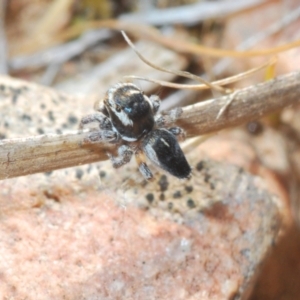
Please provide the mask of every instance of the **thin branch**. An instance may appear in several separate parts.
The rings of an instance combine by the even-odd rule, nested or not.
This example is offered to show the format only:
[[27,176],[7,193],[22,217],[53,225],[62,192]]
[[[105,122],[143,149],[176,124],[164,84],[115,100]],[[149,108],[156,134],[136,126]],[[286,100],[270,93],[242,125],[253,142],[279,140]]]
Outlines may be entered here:
[[256,119],[293,104],[300,103],[300,72],[295,72],[280,76],[272,80],[239,90],[234,93],[234,99],[224,114],[218,119],[216,119],[220,111],[232,97],[232,94],[215,99],[209,100],[185,107],[182,115],[176,123],[187,131],[188,136],[193,136],[206,134],[224,129],[230,127],[243,124]]
[[113,151],[112,145],[103,145],[105,144],[83,146],[83,140],[88,137],[89,133],[85,132],[73,131],[75,132],[64,134],[49,134],[23,138],[8,139],[0,141],[0,179],[3,179],[31,174],[42,172],[46,172],[58,169],[100,161],[108,158],[106,154],[107,151]]
[[[234,99],[224,114],[218,119],[216,119],[220,110],[228,101],[230,95],[210,100],[183,108],[183,111],[176,124],[186,130],[189,137],[198,136],[245,123],[256,119],[290,105],[300,103],[300,72],[294,72],[276,78],[267,82],[245,88],[235,92]],[[115,146],[102,143],[94,145],[84,144],[83,141],[89,133],[85,132],[75,131],[72,133],[57,135],[44,135],[24,138],[10,139],[0,141],[0,179],[10,178],[30,174],[41,172],[46,172],[62,168],[91,163],[107,159],[106,151],[115,151]]]

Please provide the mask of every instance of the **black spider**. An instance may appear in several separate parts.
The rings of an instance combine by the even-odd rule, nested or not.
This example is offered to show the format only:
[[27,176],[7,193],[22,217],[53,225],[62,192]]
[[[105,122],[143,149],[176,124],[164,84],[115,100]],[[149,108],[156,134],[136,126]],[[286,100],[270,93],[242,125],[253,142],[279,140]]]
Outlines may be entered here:
[[157,114],[160,105],[160,101],[159,97],[154,95],[148,97],[137,87],[131,83],[121,83],[114,86],[108,90],[102,103],[95,109],[99,112],[83,117],[80,124],[81,128],[92,122],[98,122],[100,130],[94,131],[89,135],[88,142],[93,143],[103,141],[119,145],[117,157],[108,154],[112,162],[114,168],[118,168],[129,162],[133,154],[135,155],[140,171],[147,180],[153,179],[153,175],[146,163],[144,153],[152,163],[178,178],[189,178],[191,175],[191,169],[178,143],[177,139],[182,139],[185,135],[184,131],[179,127],[164,128],[164,117]]

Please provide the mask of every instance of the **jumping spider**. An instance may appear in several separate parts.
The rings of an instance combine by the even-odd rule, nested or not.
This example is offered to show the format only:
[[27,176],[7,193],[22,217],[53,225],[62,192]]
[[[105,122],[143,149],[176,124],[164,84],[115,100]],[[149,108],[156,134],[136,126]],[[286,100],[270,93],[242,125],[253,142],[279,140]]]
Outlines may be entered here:
[[118,152],[118,156],[108,155],[112,162],[113,168],[118,168],[129,162],[134,153],[140,171],[147,180],[153,179],[153,175],[146,163],[144,153],[152,163],[178,178],[189,178],[191,175],[191,169],[179,145],[177,140],[184,138],[184,131],[179,127],[164,128],[165,118],[157,114],[160,105],[160,101],[159,97],[154,95],[147,97],[138,87],[131,83],[121,83],[114,86],[107,91],[103,103],[97,108],[95,108],[98,112],[82,118],[80,128],[92,122],[98,122],[100,130],[94,131],[89,135],[87,142],[92,143],[96,143],[102,141],[119,145]]

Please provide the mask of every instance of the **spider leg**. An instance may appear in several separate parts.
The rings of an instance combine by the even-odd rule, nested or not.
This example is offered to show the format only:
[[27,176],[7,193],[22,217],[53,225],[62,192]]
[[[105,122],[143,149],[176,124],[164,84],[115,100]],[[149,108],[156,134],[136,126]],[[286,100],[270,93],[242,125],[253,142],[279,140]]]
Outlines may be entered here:
[[87,138],[84,139],[84,142],[90,144],[101,142],[116,143],[119,141],[119,136],[116,132],[112,131],[108,131],[102,130],[104,131],[92,131]]
[[137,152],[135,155],[136,160],[138,165],[139,170],[145,179],[150,181],[151,180],[154,178],[152,173],[145,161],[146,160],[144,154],[141,152]]
[[166,129],[173,134],[179,142],[180,141],[184,141],[186,137],[186,133],[185,132],[181,127],[173,127]]
[[166,123],[166,121],[165,116],[161,115],[158,115],[154,117],[156,126],[160,128],[163,127],[165,127]]
[[86,116],[82,118],[80,123],[79,128],[82,129],[86,127],[86,125],[88,125],[95,122],[98,122],[100,130],[112,130],[112,126],[111,122],[108,117],[103,114],[104,113],[96,112],[98,113],[91,114]]
[[100,130],[99,130],[95,128],[94,129],[89,136],[89,137],[84,140],[84,142],[89,143],[95,143],[100,142],[102,141],[111,143],[115,143],[119,142],[120,138],[119,134],[114,131],[113,128],[112,124],[109,118],[102,113],[98,112],[100,113],[96,113],[88,115],[82,118],[79,126],[80,128],[81,129],[90,124],[93,123],[97,122]]
[[109,153],[107,153],[111,161],[114,168],[118,168],[126,164],[130,161],[133,154],[133,150],[128,146],[126,145],[122,145],[118,150],[118,156],[114,156]]
[[161,99],[156,95],[151,95],[149,98],[150,102],[152,103],[154,115],[155,114],[158,112],[161,102]]
[[170,111],[166,112],[162,112],[162,114],[156,116],[155,118],[155,122],[158,128],[159,127],[167,127],[167,125],[170,125],[175,123],[181,115],[182,113],[182,108],[175,108]]

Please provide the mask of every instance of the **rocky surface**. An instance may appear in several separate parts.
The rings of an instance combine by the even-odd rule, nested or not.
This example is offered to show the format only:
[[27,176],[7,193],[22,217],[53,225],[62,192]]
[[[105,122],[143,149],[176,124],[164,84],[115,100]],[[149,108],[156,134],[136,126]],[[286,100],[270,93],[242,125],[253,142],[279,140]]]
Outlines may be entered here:
[[[200,299],[245,299],[252,289],[254,281],[260,266],[275,241],[280,223],[280,217],[275,199],[264,189],[262,180],[247,173],[235,166],[200,159],[194,166],[193,177],[190,181],[181,181],[162,174],[157,174],[156,181],[148,184],[127,182],[121,186],[124,174],[137,172],[135,168],[127,167],[121,175],[108,167],[101,167],[102,184],[95,175],[94,180],[85,180],[86,173],[80,179],[67,176],[56,178],[55,172],[42,180],[38,175],[1,181],[1,202],[4,209],[0,219],[1,245],[0,273],[1,277],[0,296],[16,299],[123,299]],[[16,206],[5,206],[11,200]]]

